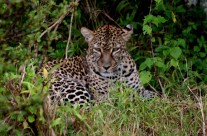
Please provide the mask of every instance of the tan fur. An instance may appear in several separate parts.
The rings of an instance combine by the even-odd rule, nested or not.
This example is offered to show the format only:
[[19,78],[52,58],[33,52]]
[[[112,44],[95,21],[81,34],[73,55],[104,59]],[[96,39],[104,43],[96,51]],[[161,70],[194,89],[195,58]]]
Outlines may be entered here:
[[106,25],[98,28],[97,30],[93,31],[85,27],[81,28],[81,32],[85,39],[88,44],[87,56],[83,57],[72,57],[67,60],[56,60],[46,63],[45,67],[49,70],[56,64],[60,64],[60,67],[53,72],[53,77],[57,79],[52,83],[50,91],[50,97],[53,102],[63,102],[68,101],[73,104],[78,102],[81,106],[92,99],[95,99],[97,103],[101,102],[107,98],[108,93],[109,89],[115,82],[119,81],[124,85],[130,87],[134,90],[139,92],[140,95],[147,98],[153,97],[157,94],[155,93],[144,89],[140,82],[135,62],[134,61],[129,54],[126,48],[126,43],[130,38],[133,32],[132,28],[128,30],[110,25]]

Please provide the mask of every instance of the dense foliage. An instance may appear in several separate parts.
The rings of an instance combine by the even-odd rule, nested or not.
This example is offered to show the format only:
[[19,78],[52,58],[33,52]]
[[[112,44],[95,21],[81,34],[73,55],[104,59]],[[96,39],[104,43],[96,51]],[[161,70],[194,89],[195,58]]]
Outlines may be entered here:
[[[141,0],[103,1],[105,0],[96,1],[88,0],[84,1],[56,0],[33,0],[29,1],[17,0],[2,0],[0,4],[0,76],[0,121],[1,125],[0,130],[0,135],[19,135],[32,134],[49,135],[47,134],[66,135],[78,134],[85,135],[137,135],[160,134],[169,135],[191,135],[204,134],[206,128],[207,102],[206,104],[207,76],[207,16],[203,9],[198,5],[190,7],[182,0],[154,0],[149,1]],[[129,89],[125,89],[118,92],[112,90],[119,90],[119,85],[112,88],[111,95],[107,103],[92,107],[91,111],[85,112],[83,109],[66,107],[58,107],[54,113],[48,113],[50,112],[45,105],[49,86],[47,72],[44,73],[44,78],[36,74],[38,70],[47,59],[62,58],[69,56],[84,55],[87,45],[84,40],[79,31],[82,26],[94,29],[104,24],[110,24],[123,26],[128,24],[132,24],[134,29],[134,34],[127,46],[130,52],[137,64],[142,82],[149,89],[154,90],[160,93],[161,97],[153,100],[144,102],[137,95],[132,102],[130,95],[133,93]],[[51,114],[50,118],[46,115]]]

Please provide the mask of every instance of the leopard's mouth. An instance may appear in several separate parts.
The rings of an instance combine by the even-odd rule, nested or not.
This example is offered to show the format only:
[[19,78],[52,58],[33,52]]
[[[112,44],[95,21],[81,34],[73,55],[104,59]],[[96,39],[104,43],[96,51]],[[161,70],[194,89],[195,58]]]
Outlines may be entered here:
[[94,70],[94,72],[100,76],[105,77],[112,77],[114,74],[111,72],[105,71],[103,72]]
[[104,77],[109,77],[113,76],[113,73],[106,71],[105,72],[101,72],[100,75]]

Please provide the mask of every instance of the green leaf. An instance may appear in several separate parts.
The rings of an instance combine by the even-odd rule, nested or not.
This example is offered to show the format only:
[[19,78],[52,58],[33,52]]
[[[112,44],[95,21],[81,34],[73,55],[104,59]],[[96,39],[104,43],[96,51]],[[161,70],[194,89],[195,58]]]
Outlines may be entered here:
[[206,53],[202,52],[201,53],[200,51],[199,56],[202,58],[206,57]]
[[148,71],[143,71],[141,72],[140,73],[140,79],[142,83],[142,84],[146,84],[147,83],[151,80],[152,76],[150,72]]
[[30,106],[28,109],[32,114],[36,113],[37,109],[38,108],[34,106]]
[[156,4],[160,4],[162,0],[155,0]]
[[168,48],[167,50],[163,50],[163,54],[164,56],[168,56],[170,54],[170,50]]
[[61,118],[57,118],[57,119],[51,121],[51,125],[52,127],[57,125],[62,124]]
[[148,25],[144,25],[143,28],[143,34],[145,35],[146,34],[150,35],[152,32],[152,28]]
[[39,36],[37,39],[38,44],[39,43],[41,42],[41,38]]
[[30,115],[29,117],[28,115],[28,121],[31,123],[35,121],[34,115]]
[[15,136],[22,136],[22,134],[20,130],[15,129]]
[[170,66],[177,67],[178,65],[178,61],[174,59],[171,59],[170,64]]
[[157,26],[162,23],[165,23],[166,21],[166,19],[164,17],[160,16],[154,16],[150,14],[146,16],[145,15],[144,21],[144,25],[146,25],[148,23],[152,23],[156,25]]
[[175,48],[171,48],[170,54],[173,58],[177,59],[181,56],[182,50],[178,47],[173,47]]
[[144,21],[144,25],[148,24],[146,23],[151,23],[153,19],[154,16],[150,14],[146,16],[145,15]]
[[23,121],[24,117],[24,112],[20,112],[17,117],[17,120],[20,121],[18,122]]
[[199,52],[200,51],[200,47],[198,46],[194,46],[193,50],[196,52]]
[[151,39],[151,43],[152,41],[154,44],[155,40],[155,37],[152,37]]
[[153,63],[152,59],[148,58],[142,63],[141,64],[139,68],[140,70],[144,70],[146,67],[151,68],[153,64]]
[[155,63],[156,66],[164,69],[166,68],[166,66],[163,62],[159,61]]
[[158,24],[163,23],[165,23],[167,21],[164,17],[160,16],[157,16],[157,20],[156,20]]
[[177,41],[178,46],[182,46],[184,48],[186,45],[186,43],[184,39],[179,38]]
[[185,12],[185,7],[184,9],[183,5],[178,5],[180,6],[176,7],[175,11],[178,13],[182,13]]

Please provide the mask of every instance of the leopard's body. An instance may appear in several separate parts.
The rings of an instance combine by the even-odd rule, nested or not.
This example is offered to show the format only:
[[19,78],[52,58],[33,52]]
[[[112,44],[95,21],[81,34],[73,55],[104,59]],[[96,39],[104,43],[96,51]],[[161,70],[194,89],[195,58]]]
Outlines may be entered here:
[[85,39],[88,44],[87,56],[83,57],[72,57],[65,60],[55,60],[47,62],[44,67],[49,71],[53,67],[58,64],[59,66],[52,73],[52,78],[55,78],[55,80],[52,84],[50,90],[50,99],[54,102],[63,102],[67,101],[72,104],[77,103],[81,105],[93,99],[98,103],[101,102],[107,98],[109,89],[115,82],[120,81],[124,85],[132,88],[133,90],[138,91],[141,96],[148,98],[155,97],[156,93],[144,89],[144,88],[141,84],[137,70],[136,65],[134,61],[129,54],[126,48],[126,43],[129,39],[132,33],[132,28],[129,26],[125,28],[121,28],[110,25],[106,25],[102,27],[99,27],[96,31],[92,31],[86,28],[85,27],[81,28],[81,32]]

